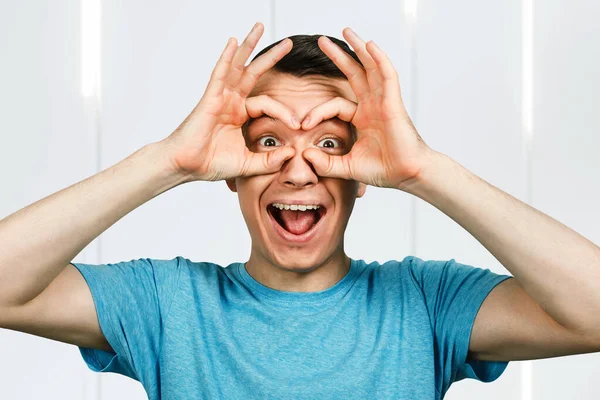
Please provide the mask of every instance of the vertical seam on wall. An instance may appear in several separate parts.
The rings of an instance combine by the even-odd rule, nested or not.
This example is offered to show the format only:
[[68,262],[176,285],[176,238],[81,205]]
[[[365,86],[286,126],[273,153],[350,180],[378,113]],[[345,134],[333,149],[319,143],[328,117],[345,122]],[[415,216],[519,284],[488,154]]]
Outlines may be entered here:
[[[98,58],[97,73],[96,90],[94,98],[95,102],[94,106],[95,116],[94,114],[96,147],[96,169],[95,174],[102,172],[102,122],[101,118],[102,110],[102,54],[103,56],[102,47],[103,44],[102,35],[104,31],[103,26],[103,2],[99,1],[100,15],[99,27],[100,41],[98,51],[99,53]],[[103,261],[102,252],[102,234],[96,238],[96,262],[100,265]],[[96,382],[96,400],[102,400],[103,390],[102,392],[103,380],[101,375],[97,373]]]
[[276,7],[276,3],[275,5],[276,0],[270,0],[270,14],[271,34],[271,43],[275,42],[277,37],[276,32],[276,17],[275,13]]
[[[89,1],[82,0],[79,2],[80,8],[80,33],[81,45],[80,50],[81,62],[80,66],[81,82],[81,92],[84,111],[86,143],[86,152],[88,156],[84,159],[91,161],[85,165],[87,173],[94,175],[101,171],[101,145],[102,141],[101,128],[102,99],[101,92],[101,77],[102,15],[102,0]],[[100,400],[102,395],[101,388],[101,374],[86,375],[84,388],[86,397],[93,397],[93,400]],[[101,256],[100,238],[96,238],[84,250],[85,258],[87,263],[100,263]]]
[[[521,15],[521,130],[522,152],[524,159],[525,200],[528,204],[533,205],[533,178],[532,169],[533,165],[532,156],[533,134],[533,100],[534,96],[533,92],[534,82],[533,78],[534,38],[534,0],[522,0]],[[533,400],[533,366],[532,361],[524,361],[521,366],[521,400]]]
[[[414,126],[418,126],[417,103],[418,98],[417,87],[417,47],[416,38],[418,14],[417,10],[418,4],[418,0],[403,0],[406,1],[414,1],[414,14],[411,19],[407,10],[406,3],[404,9],[404,18],[405,24],[409,29],[410,41],[409,39],[410,80],[411,84],[410,95],[412,109],[411,111]],[[410,196],[410,243],[409,247],[412,255],[416,255],[417,249],[417,216],[418,198],[415,196]]]
[[[95,99],[95,124],[96,146],[96,174],[102,171],[102,135],[101,120],[102,104],[101,87],[102,89],[101,79],[99,77]],[[102,263],[103,258],[102,255],[102,235],[96,238],[97,242],[96,251],[96,259],[98,263]],[[97,391],[96,395],[97,400],[102,400],[102,380],[100,374],[97,375]],[[101,76],[102,54],[102,46],[100,46],[100,53],[98,71],[98,75]],[[102,7],[102,3],[100,3],[100,7]]]

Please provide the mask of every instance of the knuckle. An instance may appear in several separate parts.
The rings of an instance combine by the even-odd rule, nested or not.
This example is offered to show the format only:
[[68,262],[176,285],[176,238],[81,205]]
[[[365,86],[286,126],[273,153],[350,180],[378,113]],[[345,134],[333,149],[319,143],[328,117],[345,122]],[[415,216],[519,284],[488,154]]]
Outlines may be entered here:
[[328,160],[326,173],[331,173],[334,169],[334,158],[332,157],[328,157]]
[[268,152],[270,153],[266,153],[263,157],[262,155],[261,160],[262,168],[268,170],[271,163],[271,152]]
[[260,75],[255,72],[254,69],[251,68],[247,68],[245,74],[246,76],[251,82],[256,83],[260,77]]
[[349,75],[348,76],[348,80],[350,81],[354,81],[358,79],[360,74],[361,74],[361,71],[357,71]]
[[351,163],[350,163],[348,158],[344,158],[344,162],[346,171],[348,171],[349,176],[351,179],[355,179],[355,175],[352,168]]
[[270,52],[268,59],[270,64],[273,65],[278,61],[280,57],[279,56],[277,53],[273,52],[271,54]]
[[245,68],[244,66],[239,64],[236,64],[232,66],[232,70],[237,73],[240,74],[242,74],[244,72]]
[[247,176],[249,173],[251,165],[253,161],[254,154],[249,154],[249,156],[245,158],[245,159],[242,165],[241,172],[240,176]]

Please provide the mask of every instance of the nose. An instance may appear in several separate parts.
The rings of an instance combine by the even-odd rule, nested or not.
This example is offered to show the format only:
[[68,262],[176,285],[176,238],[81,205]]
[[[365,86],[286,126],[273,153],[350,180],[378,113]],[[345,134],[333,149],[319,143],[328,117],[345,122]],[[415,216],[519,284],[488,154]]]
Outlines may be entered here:
[[296,154],[290,159],[285,162],[282,167],[278,178],[280,183],[291,188],[301,188],[313,186],[318,182],[318,178],[311,164],[302,156],[302,152],[300,149],[296,149]]

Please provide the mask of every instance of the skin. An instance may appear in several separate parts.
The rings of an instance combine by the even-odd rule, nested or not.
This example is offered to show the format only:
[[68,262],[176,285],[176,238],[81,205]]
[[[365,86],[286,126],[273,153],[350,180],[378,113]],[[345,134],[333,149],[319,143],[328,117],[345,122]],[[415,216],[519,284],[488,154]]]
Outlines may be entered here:
[[[291,40],[286,40],[246,66],[246,62],[265,29],[258,23],[240,46],[231,38],[217,63],[203,97],[183,123],[169,137],[146,146],[110,168],[17,211],[0,222],[0,326],[85,347],[112,350],[100,328],[92,296],[83,277],[69,262],[100,234],[137,207],[180,184],[200,180],[226,180],[237,193],[253,239],[249,270],[262,283],[281,290],[317,291],[331,286],[347,271],[348,261],[343,252],[343,233],[355,199],[364,193],[365,184],[405,191],[429,202],[470,232],[514,276],[493,288],[478,311],[470,337],[469,358],[504,361],[545,358],[600,351],[600,248],[570,228],[484,181],[449,157],[429,148],[421,139],[403,107],[397,74],[387,56],[371,41],[366,43],[347,27],[343,37],[357,53],[365,69],[323,36],[318,44],[349,80],[290,79],[270,74],[270,70],[291,48]],[[305,247],[277,242],[265,222],[264,206],[279,194],[313,194],[330,209],[323,230],[329,235],[318,243],[306,242]],[[350,148],[332,151],[319,145],[323,132],[348,139],[348,122],[356,128],[356,139]],[[283,146],[258,147],[253,137],[266,133],[277,134]],[[242,128],[246,122],[264,115],[274,118],[253,122],[245,139]]]
[[[471,334],[469,357],[484,360],[516,360],[541,358],[600,351],[600,248],[564,225],[484,181],[447,156],[428,147],[417,132],[408,115],[402,101],[398,75],[386,54],[372,41],[366,43],[347,27],[343,36],[359,57],[364,68],[325,36],[318,39],[319,48],[344,72],[355,97],[347,96],[328,101],[335,93],[323,89],[322,105],[298,94],[317,82],[294,81],[281,77],[264,79],[254,93],[265,102],[271,102],[270,110],[265,105],[262,112],[282,121],[271,126],[257,125],[251,134],[270,129],[283,136],[285,145],[271,151],[255,148],[248,153],[241,151],[242,124],[250,118],[242,112],[230,113],[233,102],[218,103],[215,94],[233,92],[247,96],[268,69],[256,70],[256,61],[243,67],[260,35],[253,31],[236,52],[226,49],[217,70],[221,70],[200,103],[221,104],[207,113],[208,106],[199,107],[194,120],[210,122],[212,116],[233,114],[228,120],[239,150],[235,158],[230,147],[222,150],[233,162],[234,169],[218,175],[230,179],[229,186],[239,193],[241,206],[253,239],[252,254],[248,265],[252,274],[259,282],[277,289],[314,291],[329,287],[347,271],[347,260],[343,256],[343,232],[356,192],[350,184],[327,180],[337,179],[405,191],[435,206],[463,227],[490,251],[514,277],[496,286],[484,301],[476,317]],[[335,224],[327,227],[334,235],[309,252],[275,242],[266,228],[264,208],[273,193],[283,189],[307,191],[322,187],[319,195],[335,204]],[[332,154],[310,145],[313,128],[323,121],[336,115],[356,127],[357,135],[350,151],[343,154]],[[183,157],[183,147],[173,152],[176,168],[194,179],[214,178],[213,159]],[[210,137],[220,125],[213,123],[180,132],[189,138]],[[247,81],[239,91],[239,74],[247,74]],[[199,146],[196,156],[215,154]],[[263,169],[248,167],[260,157]],[[273,63],[285,52],[271,55]],[[306,264],[293,255],[307,256]],[[255,175],[266,175],[259,178],[247,178]],[[279,116],[272,115],[277,107]]]
[[[254,152],[272,151],[279,146],[292,146],[296,151],[295,155],[284,164],[280,170],[273,174],[240,178],[227,181],[229,188],[238,193],[240,206],[252,239],[252,252],[245,268],[255,279],[267,286],[287,291],[317,291],[326,289],[342,279],[349,269],[349,259],[344,252],[344,233],[356,198],[364,194],[367,185],[351,180],[318,177],[312,165],[303,156],[303,151],[310,148],[332,155],[341,155],[349,152],[354,140],[350,125],[337,117],[327,119],[307,129],[291,129],[280,121],[269,118],[260,118],[250,123],[245,134],[247,146]],[[354,111],[356,98],[348,82],[344,80],[313,76],[300,78],[270,70],[258,82],[250,96],[268,96],[289,108],[299,120],[303,120],[312,111],[321,117],[328,117],[317,107],[330,101],[342,101],[346,98],[350,112]],[[320,227],[318,236],[305,244],[290,243],[282,239],[274,230],[266,209],[273,201],[283,199],[293,203],[292,199],[305,199],[316,200],[328,209]],[[260,141],[267,134],[278,142],[275,146],[265,147]],[[328,140],[338,142],[338,148],[327,148],[322,145]]]
[[[344,232],[356,198],[363,195],[367,184],[389,187],[414,177],[420,169],[421,158],[400,149],[381,132],[388,124],[413,127],[405,111],[382,106],[382,89],[369,91],[367,79],[360,80],[355,76],[348,80],[326,78],[317,76],[298,78],[268,70],[291,49],[291,41],[284,41],[245,68],[244,64],[264,31],[261,23],[257,24],[239,48],[234,47],[235,40],[230,40],[213,73],[205,94],[193,112],[165,143],[172,150],[174,167],[194,180],[226,180],[231,190],[238,192],[240,205],[252,239],[252,253],[245,267],[256,280],[269,287],[287,291],[318,291],[330,287],[343,278],[349,268],[349,259],[344,252],[343,242]],[[282,199],[291,204],[293,199],[318,200],[327,210],[316,237],[303,245],[286,243],[274,232],[267,209],[270,203]],[[329,156],[354,160],[347,165],[360,164],[361,168],[343,176],[336,176],[337,168],[326,172],[323,165]],[[341,149],[326,150],[316,145],[326,134],[337,136],[344,144]],[[282,143],[274,150],[257,144],[256,140],[266,133],[273,133]],[[407,150],[426,152],[427,148],[413,128],[414,141]],[[242,126],[249,120],[264,115],[271,116],[251,123],[242,143]],[[368,74],[374,85],[382,85],[385,81],[372,72]],[[356,144],[351,139],[350,123],[360,131]],[[324,37],[318,43],[326,53],[329,46],[336,46]],[[375,64],[367,59],[367,70]],[[401,101],[398,86],[395,100]]]

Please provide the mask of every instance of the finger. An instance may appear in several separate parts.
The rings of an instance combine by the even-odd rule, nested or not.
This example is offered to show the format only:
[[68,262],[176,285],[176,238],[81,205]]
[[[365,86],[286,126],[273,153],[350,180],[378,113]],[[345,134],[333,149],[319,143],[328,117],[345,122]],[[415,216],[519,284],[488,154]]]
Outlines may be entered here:
[[349,159],[347,155],[340,156],[327,154],[320,150],[312,148],[304,150],[303,157],[311,163],[315,170],[318,176],[345,179],[353,179],[349,165]]
[[373,58],[376,63],[384,81],[384,94],[387,96],[400,96],[400,90],[398,74],[391,61],[387,55],[372,41],[369,41],[366,45],[366,49]]
[[344,37],[352,47],[363,64],[371,90],[377,89],[381,88],[383,80],[379,71],[376,63],[367,51],[365,42],[350,28],[345,28],[343,32]]
[[252,118],[257,118],[263,115],[267,115],[279,120],[292,129],[296,130],[300,128],[300,123],[290,108],[289,108],[282,103],[266,95],[262,95],[258,96],[252,97],[246,99],[246,110],[248,115]]
[[287,38],[250,63],[246,68],[242,77],[237,85],[237,89],[240,94],[245,97],[250,93],[262,75],[272,68],[276,63],[289,53],[293,46],[292,39]]
[[233,59],[231,66],[231,72],[229,77],[229,81],[232,86],[237,86],[238,83],[245,69],[245,65],[252,52],[260,39],[264,31],[263,23],[257,22],[237,50]]
[[259,153],[248,151],[244,168],[240,176],[250,176],[274,173],[280,170],[284,162],[295,155],[295,148],[288,146],[283,146],[276,150]]
[[226,78],[229,72],[231,65],[237,46],[237,40],[234,38],[230,38],[217,63],[211,74],[207,88],[205,92],[212,95],[222,92],[225,84]]
[[332,99],[313,108],[305,117],[302,123],[302,129],[307,130],[311,129],[316,126],[322,121],[336,117],[344,121],[351,122],[356,112],[357,104],[343,97],[337,97]]
[[369,86],[364,68],[354,59],[328,38],[325,36],[321,36],[318,40],[318,44],[321,49],[346,76],[354,92],[359,99],[365,94],[369,92]]

